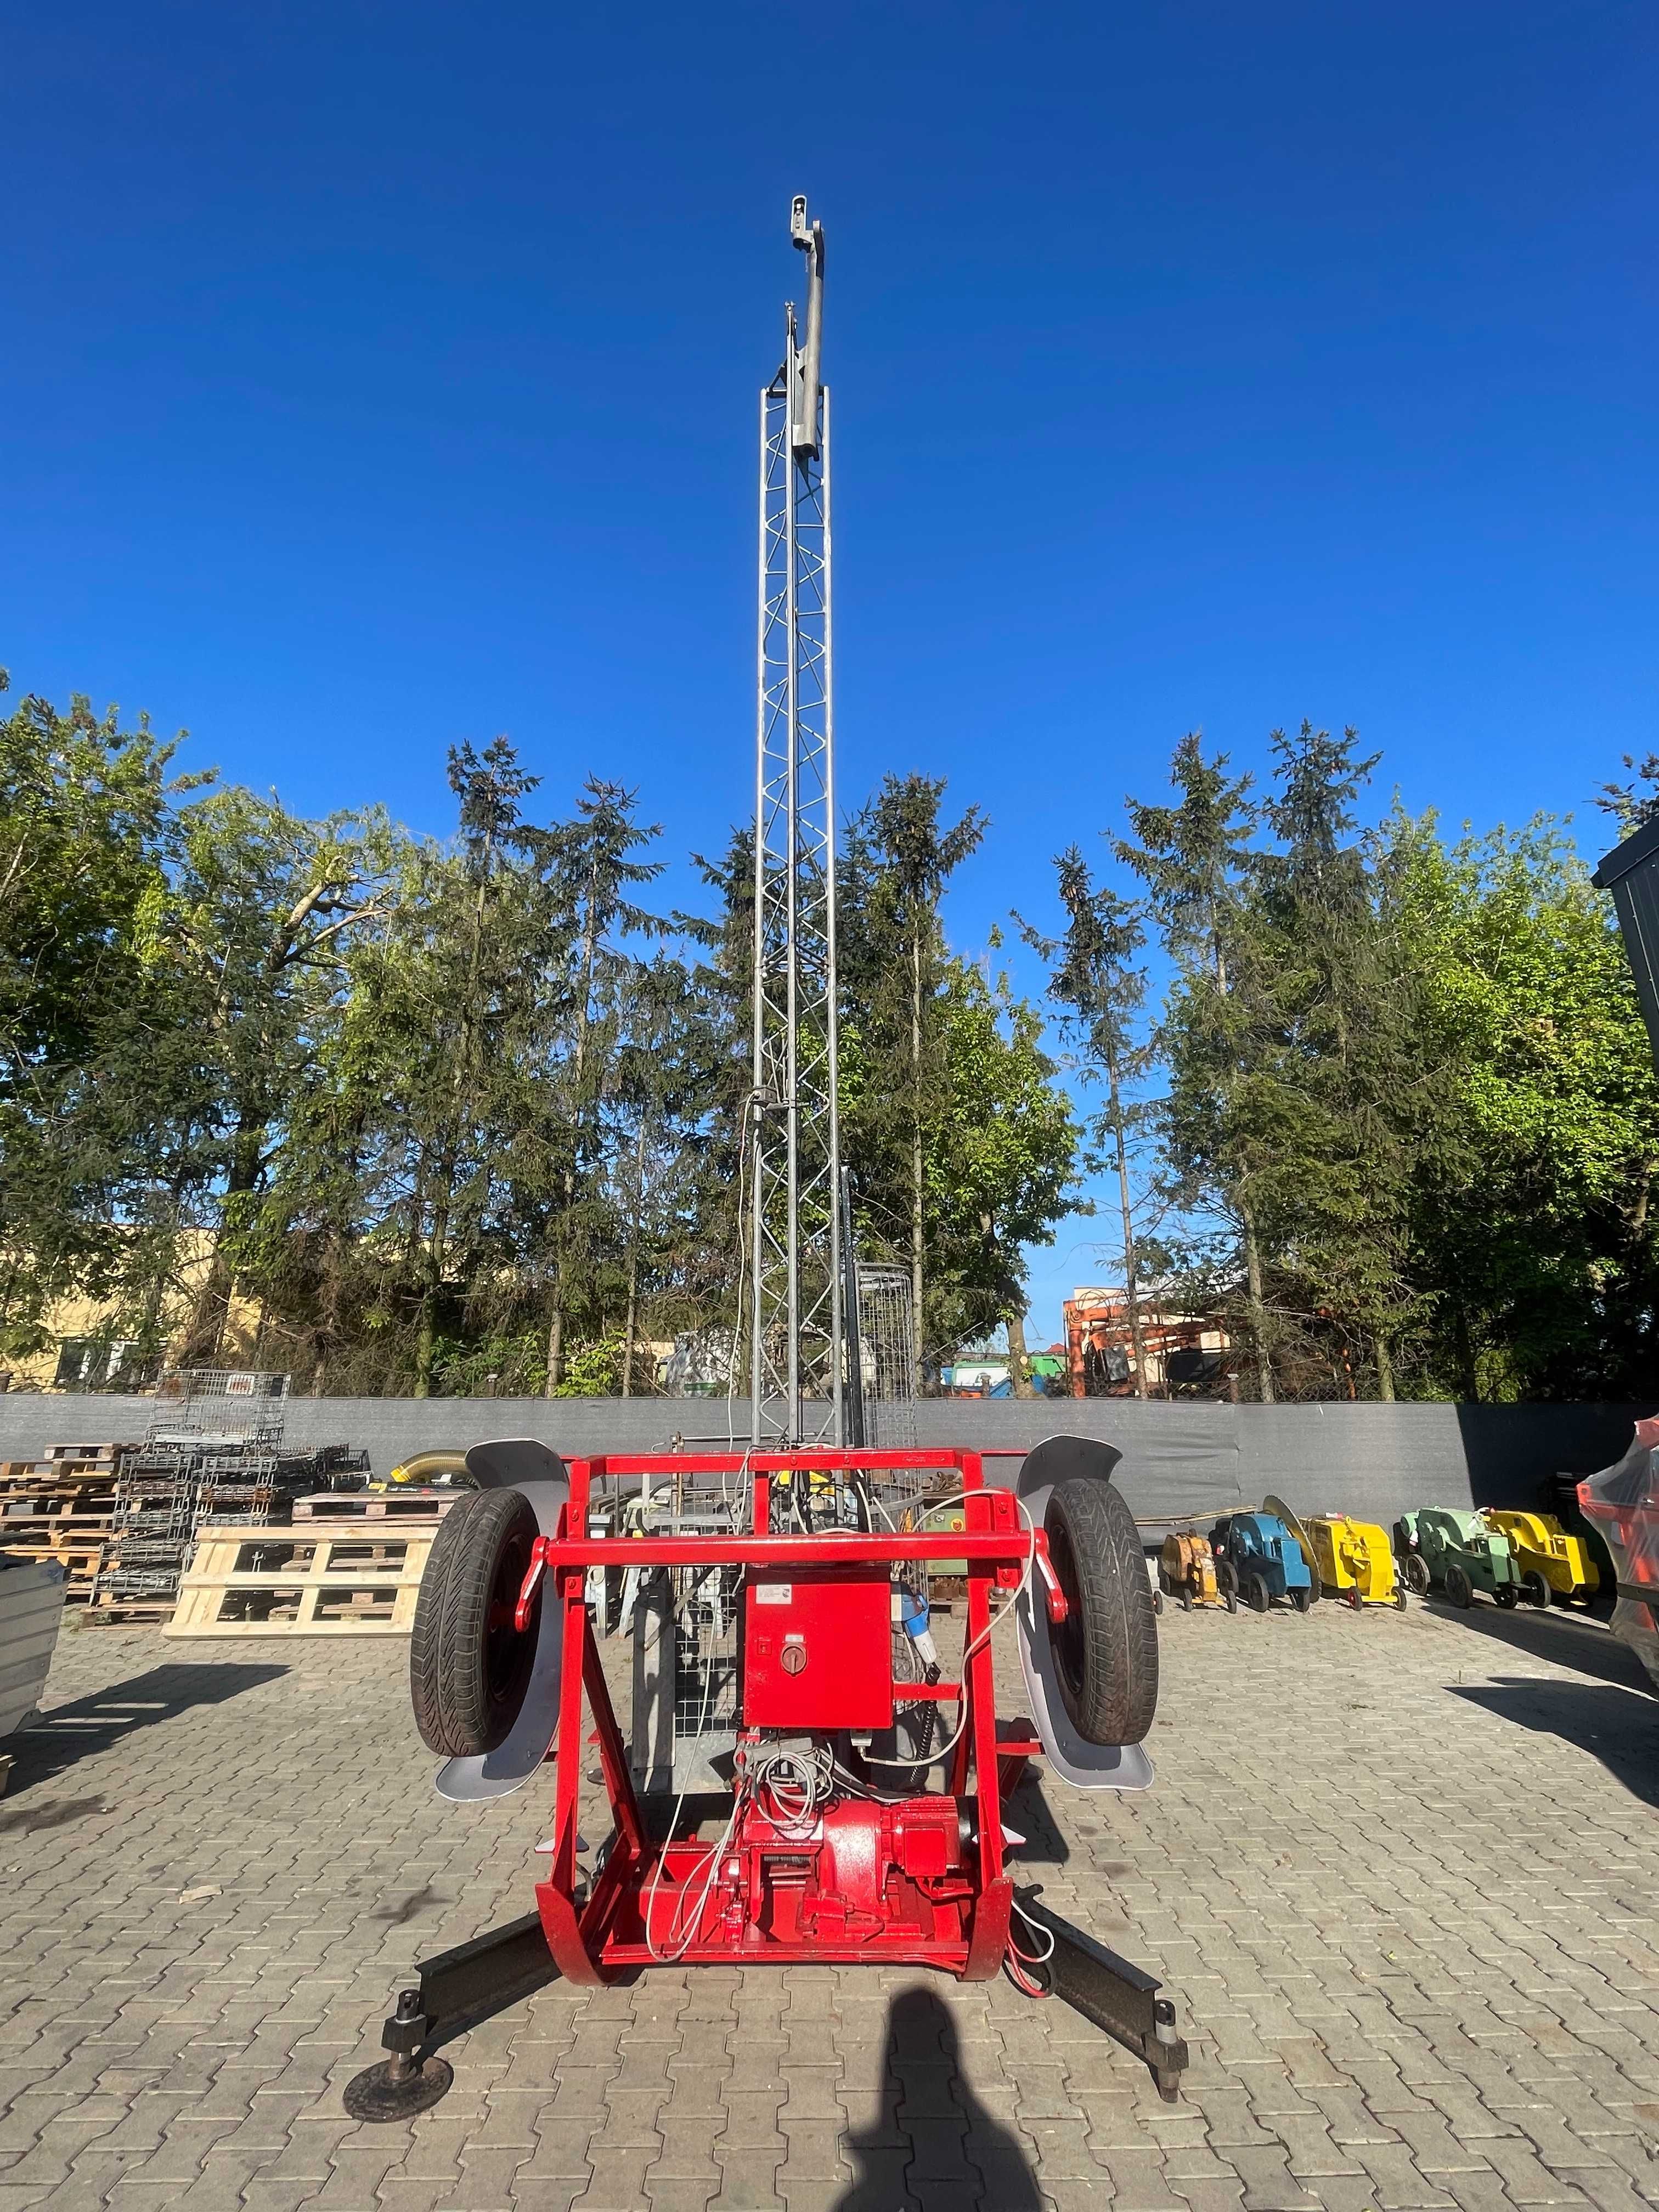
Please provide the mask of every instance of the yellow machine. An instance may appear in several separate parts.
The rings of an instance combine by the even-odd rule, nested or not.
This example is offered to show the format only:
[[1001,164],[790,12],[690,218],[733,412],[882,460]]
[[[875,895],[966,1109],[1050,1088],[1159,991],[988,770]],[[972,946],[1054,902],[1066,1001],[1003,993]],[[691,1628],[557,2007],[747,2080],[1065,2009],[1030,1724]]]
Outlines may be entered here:
[[1366,1604],[1389,1604],[1404,1610],[1407,1595],[1396,1577],[1394,1553],[1387,1531],[1379,1526],[1361,1522],[1344,1514],[1324,1514],[1300,1522],[1279,1498],[1266,1498],[1262,1510],[1278,1516],[1300,1546],[1311,1571],[1324,1591],[1345,1599],[1355,1610]]
[[1599,1588],[1599,1573],[1584,1540],[1566,1532],[1553,1515],[1487,1509],[1482,1517],[1494,1530],[1508,1538],[1520,1573],[1522,1595],[1535,1606],[1547,1606],[1554,1595],[1569,1604],[1577,1598],[1587,1603]]
[[1211,1545],[1206,1537],[1189,1531],[1166,1535],[1160,1554],[1158,1570],[1159,1594],[1174,1597],[1188,1611],[1195,1605],[1214,1606],[1222,1602],[1218,1586],[1214,1558]]
[[1390,1604],[1403,1610],[1407,1601],[1404,1588],[1397,1582],[1393,1549],[1387,1532],[1378,1525],[1363,1522],[1341,1513],[1314,1516],[1306,1525],[1316,1553],[1317,1569],[1323,1587],[1345,1598],[1356,1609],[1364,1604]]

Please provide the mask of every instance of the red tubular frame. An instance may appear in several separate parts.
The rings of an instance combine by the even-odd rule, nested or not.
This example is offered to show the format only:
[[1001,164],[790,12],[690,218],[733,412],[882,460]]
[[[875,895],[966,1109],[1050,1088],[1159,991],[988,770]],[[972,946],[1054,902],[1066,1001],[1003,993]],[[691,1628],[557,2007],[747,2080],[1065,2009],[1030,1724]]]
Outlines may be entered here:
[[[1036,1559],[1055,1598],[1042,1544],[1022,1523],[1012,1492],[986,1487],[981,1453],[948,1449],[902,1451],[775,1450],[746,1453],[605,1455],[568,1462],[570,1492],[558,1536],[538,1540],[531,1576],[546,1575],[542,1633],[562,1635],[563,1670],[554,1758],[556,1798],[550,1865],[536,1893],[543,1928],[556,1965],[569,1981],[596,1985],[658,1960],[645,1939],[650,1888],[661,1861],[659,1905],[672,1911],[709,1869],[712,1847],[696,1840],[658,1846],[647,1836],[586,1604],[586,1569],[600,1565],[784,1567],[801,1563],[967,1560],[966,1662],[961,1685],[894,1684],[897,1701],[963,1696],[966,1718],[952,1758],[949,1792],[973,1817],[960,1896],[917,1910],[860,1940],[823,1941],[809,1927],[761,1927],[752,1915],[736,1929],[720,1886],[700,1909],[689,1943],[672,1945],[674,1960],[689,1963],[879,1963],[935,1966],[974,1980],[998,1972],[1007,1948],[1012,1887],[1005,1866],[998,1760],[1022,1759],[1036,1750],[1028,1732],[998,1741],[990,1644],[991,1587],[1014,1591]],[[769,1525],[774,1475],[886,1470],[938,1470],[957,1477],[966,1525],[961,1533],[775,1534]],[[752,1530],[747,1534],[593,1539],[586,1534],[592,1484],[599,1478],[692,1474],[738,1476],[752,1486]],[[582,1759],[585,1697],[617,1825],[610,1849],[586,1899],[578,1893],[577,1817]]]

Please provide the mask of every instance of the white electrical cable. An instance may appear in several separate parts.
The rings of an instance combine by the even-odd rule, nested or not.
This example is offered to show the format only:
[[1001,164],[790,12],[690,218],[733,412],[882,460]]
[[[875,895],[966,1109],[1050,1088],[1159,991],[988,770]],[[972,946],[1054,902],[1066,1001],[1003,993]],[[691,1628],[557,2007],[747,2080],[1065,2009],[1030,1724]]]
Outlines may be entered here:
[[647,1949],[659,1963],[673,1963],[683,1957],[693,1942],[709,1896],[720,1860],[728,1846],[744,1802],[747,1784],[740,1780],[735,1790],[732,1811],[722,1833],[708,1855],[706,1880],[688,1921],[685,1910],[690,1883],[682,1892],[671,1923],[670,1949],[659,1952],[652,1931],[652,1917],[667,1854],[690,1791],[691,1765],[707,1734],[714,1680],[714,1665],[704,1659],[705,1684],[697,1733],[688,1763],[686,1780],[680,1790],[647,1895],[644,1920]]
[[[861,1754],[869,1764],[908,1771],[938,1763],[954,1749],[964,1732],[969,1708],[965,1687],[969,1661],[990,1638],[1006,1617],[1013,1612],[1030,1588],[1036,1553],[1036,1528],[1024,1501],[1013,1492],[1015,1502],[1029,1537],[1026,1562],[1018,1587],[963,1652],[961,1665],[963,1691],[957,1725],[950,1737],[922,1759],[885,1759],[868,1752]],[[933,1502],[919,1510],[923,1522],[936,1513],[989,1492],[980,1490]]]
[[828,1803],[835,1794],[836,1777],[833,1757],[826,1746],[814,1746],[804,1750],[774,1745],[757,1747],[748,1757],[747,1778],[753,1799],[782,1832],[799,1841],[810,1832],[820,1808]]
[[1009,1941],[1010,1948],[1017,1957],[1027,1965],[1038,1966],[1047,1963],[1054,1955],[1056,1941],[1054,1931],[1036,1920],[1017,1901],[1012,1900],[1012,1911],[1034,1935],[1041,1938],[1047,1948],[1035,1954],[1026,1954],[1016,1944],[1011,1929]]

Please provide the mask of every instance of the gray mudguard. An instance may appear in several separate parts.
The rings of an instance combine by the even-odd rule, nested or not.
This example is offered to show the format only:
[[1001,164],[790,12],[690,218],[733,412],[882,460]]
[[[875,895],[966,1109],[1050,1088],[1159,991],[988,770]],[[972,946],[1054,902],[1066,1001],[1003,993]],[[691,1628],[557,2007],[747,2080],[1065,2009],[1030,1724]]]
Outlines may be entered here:
[[[1028,1701],[1049,1765],[1062,1780],[1080,1790],[1140,1790],[1152,1785],[1155,1770],[1142,1745],[1103,1746],[1089,1742],[1078,1733],[1066,1711],[1056,1673],[1048,1613],[1040,1577],[1036,1572],[1018,1602],[1017,1629]],[[1115,1448],[1097,1440],[1063,1435],[1046,1440],[1025,1456],[1015,1489],[1037,1530],[1043,1527],[1049,1498],[1057,1484],[1079,1477],[1109,1483],[1121,1455]]]
[[[544,1760],[556,1729],[562,1681],[562,1616],[545,1589],[537,1625],[538,1644],[532,1674],[518,1717],[503,1743],[485,1754],[449,1759],[437,1771],[434,1785],[440,1796],[453,1802],[477,1802],[508,1795],[527,1783]],[[473,1446],[466,1454],[467,1471],[480,1488],[515,1488],[532,1504],[542,1535],[555,1537],[570,1486],[562,1460],[538,1439],[518,1437]]]

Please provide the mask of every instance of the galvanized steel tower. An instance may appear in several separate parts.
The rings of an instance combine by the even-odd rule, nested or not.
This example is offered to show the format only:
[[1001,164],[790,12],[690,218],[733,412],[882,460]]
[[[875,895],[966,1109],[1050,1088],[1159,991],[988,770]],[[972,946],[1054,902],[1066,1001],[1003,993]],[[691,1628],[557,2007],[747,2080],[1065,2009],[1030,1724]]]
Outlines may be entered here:
[[801,195],[792,203],[791,240],[806,258],[806,307],[804,340],[792,304],[787,307],[785,361],[760,398],[759,586],[752,1091],[749,1109],[751,1442],[842,1443],[844,1358],[842,1269],[838,1267],[839,1162],[836,1079],[836,975],[832,681],[830,395],[821,379],[824,238]]

